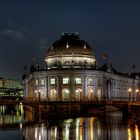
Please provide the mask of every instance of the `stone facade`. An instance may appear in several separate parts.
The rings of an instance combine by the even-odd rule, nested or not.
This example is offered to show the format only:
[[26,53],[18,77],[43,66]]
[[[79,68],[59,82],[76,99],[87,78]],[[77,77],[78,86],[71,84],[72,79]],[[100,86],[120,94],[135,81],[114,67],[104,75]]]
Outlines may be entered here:
[[[46,65],[45,69],[40,70],[40,69],[36,70],[36,69],[26,76],[24,80],[25,88],[25,95],[26,99],[37,100],[63,101],[73,101],[92,100],[115,99],[120,99],[124,100],[132,98],[135,99],[139,97],[139,89],[138,91],[139,83],[139,79],[126,74],[118,73],[111,67],[107,67],[107,70],[100,69],[96,67],[96,62],[94,54],[92,48],[85,41],[81,40],[77,34],[76,35],[72,33],[73,34],[63,34],[61,39],[53,43],[48,50],[45,59]],[[128,91],[129,88],[129,93]]]
[[[138,80],[128,77],[98,70],[47,70],[45,71],[37,71],[31,74],[30,75],[25,81],[26,93],[26,95],[25,95],[27,99],[42,100],[59,100],[63,101],[76,100],[94,100],[113,99],[127,99],[131,98],[128,96],[130,96],[136,99],[138,94],[134,91],[139,88],[138,87]],[[134,88],[133,94],[129,95],[128,90],[130,88]]]

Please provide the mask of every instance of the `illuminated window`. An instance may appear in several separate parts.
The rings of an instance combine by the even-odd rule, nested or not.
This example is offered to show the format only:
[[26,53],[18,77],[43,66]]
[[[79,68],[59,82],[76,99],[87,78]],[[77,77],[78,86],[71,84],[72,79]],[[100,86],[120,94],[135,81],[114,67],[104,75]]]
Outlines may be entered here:
[[69,100],[69,89],[63,89],[62,92],[62,100],[66,100],[64,101]]
[[50,92],[50,98],[51,100],[55,100],[56,98],[56,92],[57,94],[56,89],[51,89]]
[[55,78],[51,78],[50,80],[50,84],[53,84],[51,85],[55,84],[56,80],[55,82]]
[[66,77],[64,78],[63,79],[63,84],[68,84],[69,83],[69,79],[70,78]]
[[71,62],[67,61],[66,60],[65,65],[70,65],[70,63]]
[[2,80],[0,80],[0,87],[3,87]]
[[88,84],[93,84],[93,78],[88,78]]
[[76,77],[75,80],[76,84],[81,84],[81,78],[80,77]]
[[39,84],[38,80],[35,80],[35,85],[38,86],[38,82]]
[[75,98],[76,100],[80,100],[81,92],[82,94],[82,89],[79,88],[75,90]]
[[43,79],[41,79],[41,85],[45,85],[45,80]]
[[45,96],[45,89],[43,89],[45,88],[41,89],[41,95],[44,96]]

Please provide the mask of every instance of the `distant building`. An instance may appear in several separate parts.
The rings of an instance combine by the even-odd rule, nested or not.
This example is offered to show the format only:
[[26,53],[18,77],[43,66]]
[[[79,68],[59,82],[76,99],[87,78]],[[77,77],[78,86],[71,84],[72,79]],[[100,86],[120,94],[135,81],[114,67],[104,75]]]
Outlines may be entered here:
[[18,99],[23,98],[23,88],[22,84],[18,81],[9,79],[7,79],[0,77],[0,100],[1,98],[12,99]]
[[135,99],[139,97],[139,77],[133,77],[130,75],[121,73],[116,71],[111,65],[107,64],[97,68],[96,64],[96,60],[92,48],[88,44],[88,43],[80,39],[78,33],[63,33],[60,39],[52,44],[49,48],[46,54],[45,61],[46,65],[43,69],[32,66],[29,74],[24,75],[25,93],[25,98],[35,100],[50,100],[55,101],[59,100],[63,101],[76,100],[92,100],[113,99],[123,99],[121,100]]

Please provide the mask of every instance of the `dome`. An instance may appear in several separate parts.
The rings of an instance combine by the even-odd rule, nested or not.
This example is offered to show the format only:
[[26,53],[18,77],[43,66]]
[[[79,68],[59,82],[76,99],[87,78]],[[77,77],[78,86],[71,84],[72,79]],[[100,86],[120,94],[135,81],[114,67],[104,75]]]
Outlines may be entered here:
[[58,55],[63,54],[80,54],[89,55],[93,55],[93,52],[91,47],[84,41],[80,39],[78,33],[62,33],[61,38],[52,44],[52,46],[48,49],[47,56],[57,55],[58,53]]
[[62,33],[61,38],[53,43],[49,48],[46,55],[45,61],[49,69],[52,68],[82,68],[86,66],[86,67],[90,68],[94,66],[95,64],[95,58],[93,54],[92,47],[89,46],[88,43],[83,40],[82,41],[79,37],[79,35],[76,31],[76,33]]

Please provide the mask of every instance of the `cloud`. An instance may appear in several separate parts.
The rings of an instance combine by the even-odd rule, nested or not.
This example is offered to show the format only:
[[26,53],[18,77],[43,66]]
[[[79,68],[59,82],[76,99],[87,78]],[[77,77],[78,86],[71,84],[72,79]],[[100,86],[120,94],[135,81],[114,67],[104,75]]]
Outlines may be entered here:
[[5,27],[1,30],[0,35],[2,37],[6,39],[9,39],[15,41],[22,41],[28,38],[26,37],[32,34],[31,33],[31,32],[27,27],[19,25],[14,22],[14,20],[10,19],[9,18],[6,22]]
[[25,36],[23,32],[19,30],[12,29],[8,28],[10,29],[5,29],[3,32],[3,36],[7,37],[11,37],[11,39],[17,40],[21,40],[25,39]]

